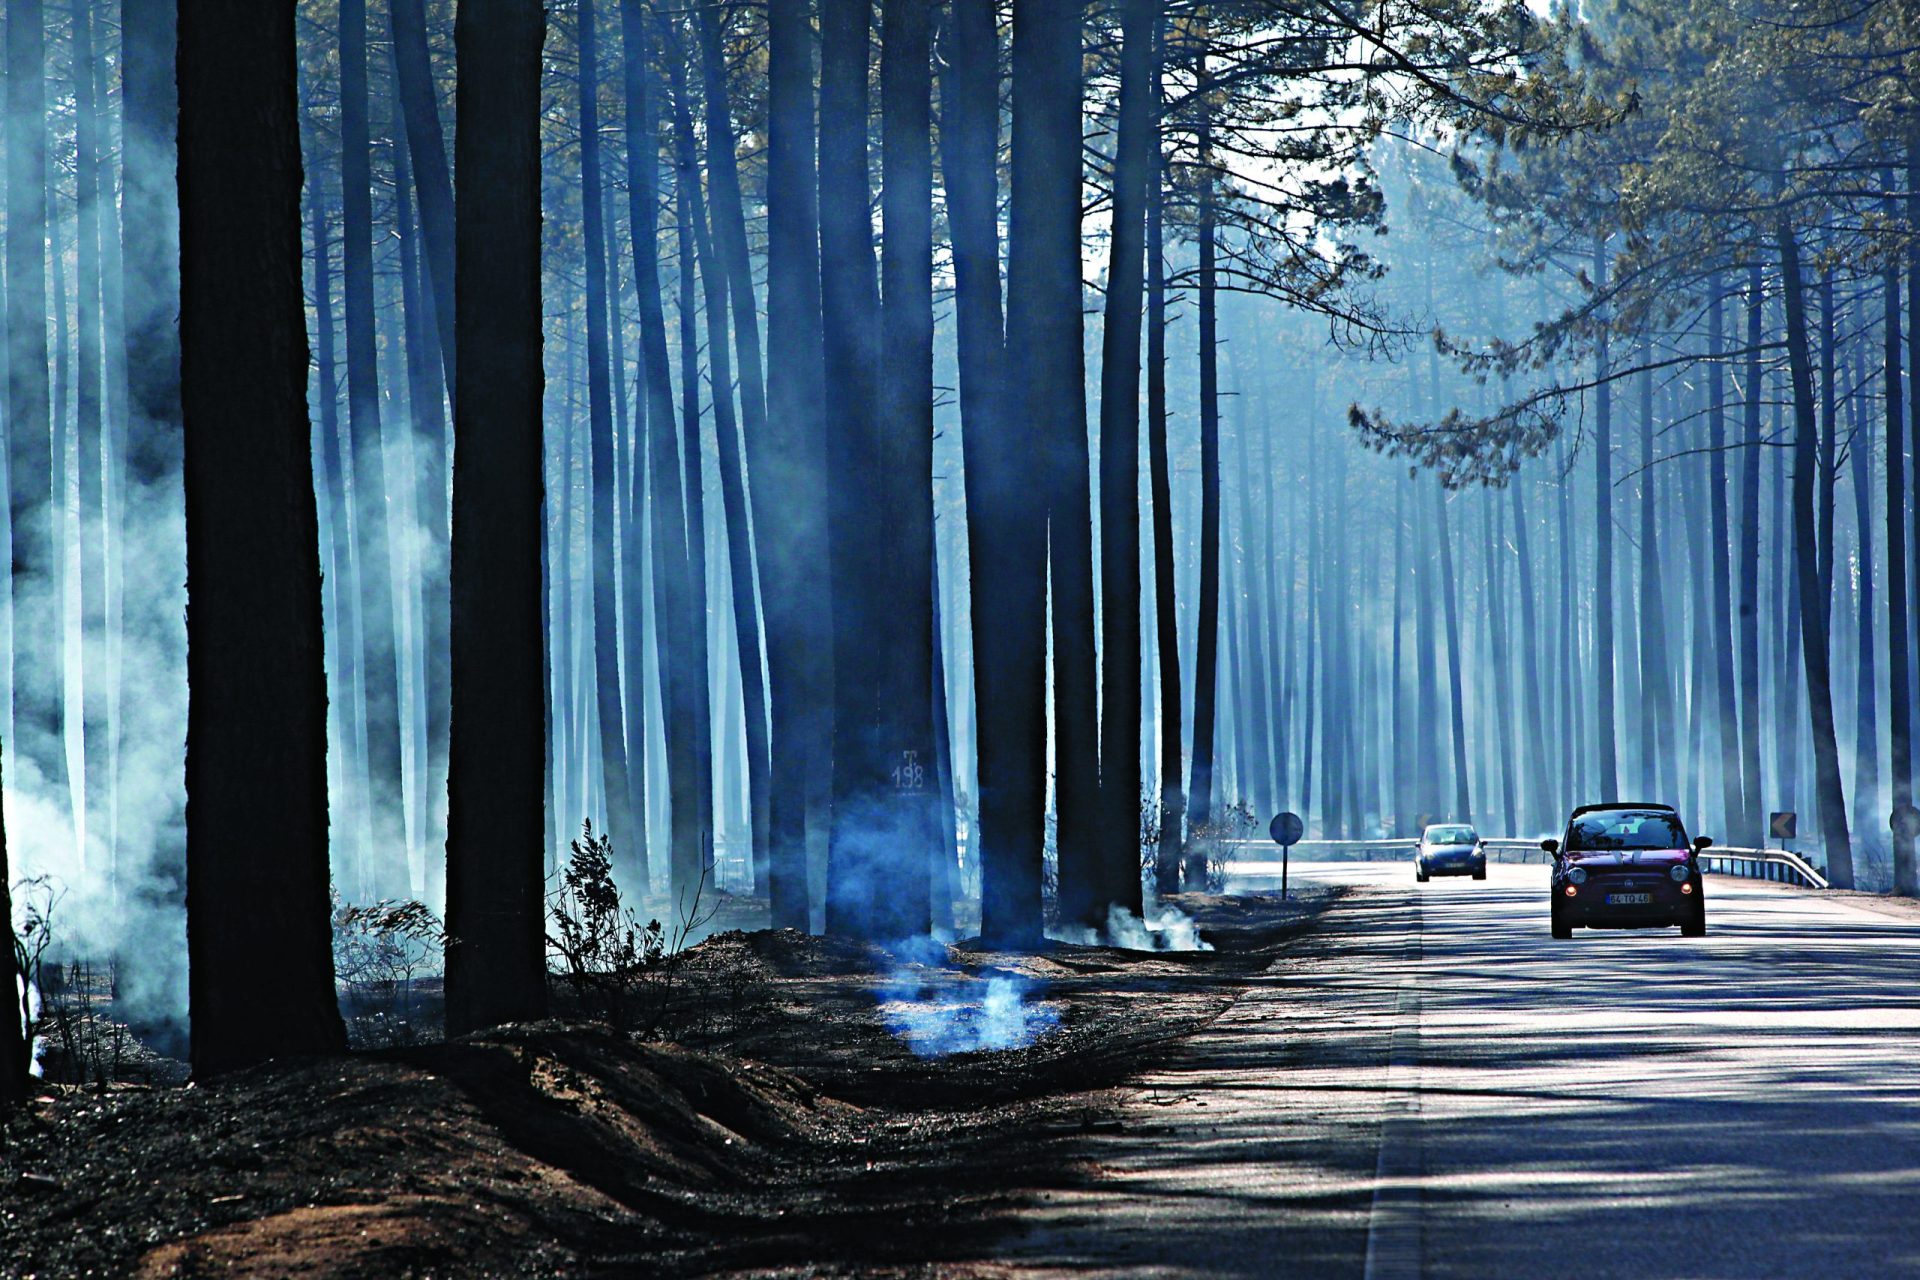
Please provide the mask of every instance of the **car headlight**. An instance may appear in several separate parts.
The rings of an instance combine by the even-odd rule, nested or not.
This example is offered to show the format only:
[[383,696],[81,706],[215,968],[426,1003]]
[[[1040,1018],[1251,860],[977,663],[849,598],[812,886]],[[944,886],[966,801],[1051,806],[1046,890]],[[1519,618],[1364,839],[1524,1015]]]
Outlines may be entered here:
[[1584,884],[1588,878],[1588,873],[1584,868],[1576,866],[1569,869],[1566,876],[1567,880],[1574,884]]
[[1683,882],[1689,878],[1689,870],[1685,863],[1677,863],[1671,868],[1670,875],[1675,882]]

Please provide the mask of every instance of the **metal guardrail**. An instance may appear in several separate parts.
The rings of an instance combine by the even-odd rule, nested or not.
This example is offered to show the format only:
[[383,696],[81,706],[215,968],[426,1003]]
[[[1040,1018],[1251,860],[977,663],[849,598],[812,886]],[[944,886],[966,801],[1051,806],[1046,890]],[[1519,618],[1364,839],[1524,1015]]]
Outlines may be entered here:
[[[1825,889],[1831,887],[1825,876],[1801,855],[1786,849],[1763,849],[1711,846],[1698,856],[1702,872],[1801,885],[1808,888]],[[1404,838],[1368,840],[1303,840],[1292,847],[1292,856],[1307,860],[1366,861],[1372,853],[1408,857],[1418,841]],[[1484,840],[1490,861],[1509,863],[1551,863],[1553,859],[1535,840],[1501,838]],[[1271,841],[1254,839],[1222,842],[1234,849],[1258,849],[1267,854],[1276,849]]]
[[1713,846],[1699,854],[1699,862],[1703,871],[1800,885],[1804,887],[1824,890],[1830,887],[1827,878],[1802,856],[1789,850],[1733,848]]

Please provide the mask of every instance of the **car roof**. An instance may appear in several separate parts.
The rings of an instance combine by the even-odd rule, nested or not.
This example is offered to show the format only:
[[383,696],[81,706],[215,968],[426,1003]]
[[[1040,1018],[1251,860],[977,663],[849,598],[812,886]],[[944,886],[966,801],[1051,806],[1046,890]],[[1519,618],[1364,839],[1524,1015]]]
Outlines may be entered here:
[[1656,803],[1633,803],[1611,802],[1578,806],[1573,811],[1571,817],[1576,818],[1589,813],[1607,811],[1647,811],[1674,814],[1678,812],[1673,806]]

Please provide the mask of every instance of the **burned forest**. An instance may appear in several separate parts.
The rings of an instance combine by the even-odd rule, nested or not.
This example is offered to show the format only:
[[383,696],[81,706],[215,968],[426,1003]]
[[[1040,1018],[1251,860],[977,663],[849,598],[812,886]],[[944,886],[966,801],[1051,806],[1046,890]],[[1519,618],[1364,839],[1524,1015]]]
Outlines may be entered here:
[[[1555,1275],[1577,1241],[1615,1240],[1595,1275],[1859,1273],[1920,1253],[1910,1176],[1920,1165],[1920,892],[1912,707],[1920,696],[1920,2],[1882,0],[0,0],[0,542],[0,956],[0,1275]],[[1884,1210],[1822,1254],[1742,1190],[1786,1182]],[[1595,1188],[1652,1178],[1697,1198],[1697,1229]],[[1653,1110],[1670,1057],[1699,1091]],[[1471,1101],[1493,1073],[1511,1082],[1511,1111]]]

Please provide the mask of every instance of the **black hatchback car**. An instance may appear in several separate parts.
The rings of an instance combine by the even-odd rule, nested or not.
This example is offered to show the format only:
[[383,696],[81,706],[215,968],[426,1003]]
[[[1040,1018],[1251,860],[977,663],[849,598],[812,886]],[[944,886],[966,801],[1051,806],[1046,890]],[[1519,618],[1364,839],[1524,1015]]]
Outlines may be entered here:
[[1552,937],[1569,939],[1575,926],[1597,928],[1679,927],[1684,937],[1705,935],[1704,891],[1697,854],[1712,843],[1706,836],[1690,841],[1676,811],[1668,806],[1652,804],[1583,805],[1572,813],[1563,839],[1542,841],[1542,848],[1554,855],[1550,902]]

